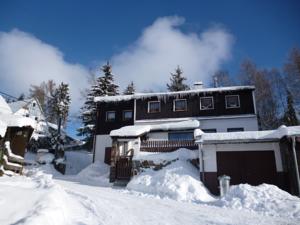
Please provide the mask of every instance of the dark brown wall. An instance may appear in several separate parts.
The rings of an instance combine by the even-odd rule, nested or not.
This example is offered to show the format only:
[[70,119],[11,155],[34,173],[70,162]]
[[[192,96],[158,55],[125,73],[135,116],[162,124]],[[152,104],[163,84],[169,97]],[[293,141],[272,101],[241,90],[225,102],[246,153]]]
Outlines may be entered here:
[[[136,100],[136,108],[137,106],[136,118],[137,120],[169,118],[188,117],[216,116],[229,115],[254,114],[254,107],[252,95],[252,90],[241,90],[239,91],[218,92],[208,93],[201,93],[197,95],[182,97],[187,99],[187,106],[188,110],[184,112],[173,112],[173,103],[174,97],[170,97],[165,101],[161,100],[161,113],[148,113],[148,101],[152,101],[159,100],[155,97],[144,99],[140,99]],[[225,95],[236,95],[237,93],[240,97],[240,108],[230,109],[226,109],[225,104]],[[213,96],[214,100],[214,110],[200,110],[200,97],[205,97],[207,96]]]
[[[293,159],[292,139],[289,137],[285,137],[280,140],[280,148],[284,174],[286,175],[285,179],[286,181],[286,185],[288,189],[288,192],[295,195],[299,195],[299,192],[297,187],[297,183],[295,166],[294,157]],[[297,140],[296,145],[296,150],[297,162],[299,166],[300,164],[300,136],[295,139]],[[300,168],[298,168],[299,172],[300,174]]]
[[[96,111],[98,112],[96,128],[96,134],[109,134],[111,130],[118,129],[124,126],[133,125],[133,119],[128,121],[123,121],[123,110],[131,110],[133,111],[134,106],[134,102],[135,101],[132,100],[128,101],[123,101],[112,103],[99,103],[97,106],[98,110]],[[108,111],[116,111],[116,120],[114,121],[106,121],[106,112]]]

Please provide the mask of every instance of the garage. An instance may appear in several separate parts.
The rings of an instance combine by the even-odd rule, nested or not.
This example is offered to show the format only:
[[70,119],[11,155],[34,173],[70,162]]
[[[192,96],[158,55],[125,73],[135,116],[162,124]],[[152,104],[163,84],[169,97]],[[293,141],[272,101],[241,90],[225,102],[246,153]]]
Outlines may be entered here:
[[231,177],[231,184],[235,184],[246,183],[253,185],[258,185],[264,183],[273,184],[277,184],[276,174],[276,165],[274,151],[223,151],[221,152],[217,152],[217,174],[218,176],[226,174]]

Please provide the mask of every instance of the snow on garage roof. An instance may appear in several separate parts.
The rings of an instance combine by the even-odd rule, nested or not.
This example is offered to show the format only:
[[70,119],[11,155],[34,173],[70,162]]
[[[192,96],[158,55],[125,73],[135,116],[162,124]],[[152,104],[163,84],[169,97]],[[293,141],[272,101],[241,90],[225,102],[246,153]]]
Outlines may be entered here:
[[94,100],[96,102],[111,102],[126,101],[134,99],[143,99],[152,97],[156,97],[160,99],[163,99],[169,96],[176,96],[183,97],[190,94],[192,95],[196,95],[201,93],[220,92],[228,91],[243,90],[253,90],[256,88],[253,86],[232,86],[230,87],[225,87],[211,88],[195,89],[183,91],[173,92],[167,92],[147,93],[136,93],[132,95],[127,95],[107,96],[103,96],[95,97]]
[[[244,141],[242,142],[251,141],[265,141],[278,140],[285,136],[289,136],[300,135],[300,126],[295,126],[287,127],[283,125],[278,128],[278,129],[274,130],[256,131],[247,131],[235,132],[213,133],[203,133],[202,136],[204,143],[226,142],[235,142]],[[200,142],[200,137],[201,132],[200,131],[199,135],[195,135],[196,141],[196,142]]]
[[200,124],[201,123],[197,120],[186,120],[188,121],[175,122],[171,123],[167,123],[152,125],[136,125],[126,126],[116,130],[112,130],[110,133],[110,136],[115,137],[131,137],[131,136],[135,137],[140,136],[151,131],[156,131],[161,130],[165,131],[172,130],[177,130],[194,129],[199,128]]

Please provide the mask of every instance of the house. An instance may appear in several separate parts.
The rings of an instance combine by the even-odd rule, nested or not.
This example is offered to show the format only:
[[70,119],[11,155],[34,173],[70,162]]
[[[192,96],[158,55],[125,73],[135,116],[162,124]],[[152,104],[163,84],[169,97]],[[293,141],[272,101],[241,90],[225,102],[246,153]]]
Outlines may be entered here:
[[[199,127],[205,132],[221,132],[244,131],[256,131],[258,128],[254,92],[255,88],[252,86],[242,86],[211,88],[204,88],[203,85],[197,85],[194,89],[186,91],[154,93],[139,93],[131,95],[96,97],[97,107],[97,115],[96,132],[94,146],[94,161],[98,160],[103,162],[105,158],[105,153],[109,154],[109,150],[112,146],[112,139],[110,135],[111,131],[127,126],[136,126],[157,125],[169,123],[175,123],[190,120],[196,120],[200,122]],[[193,131],[196,127],[184,128],[186,129],[168,130],[153,129],[142,137],[147,140],[193,140]]]
[[22,172],[22,165],[20,165],[24,156],[26,148],[34,129],[36,126],[36,121],[30,118],[17,115],[13,115],[13,114],[9,106],[4,99],[0,95],[0,134],[1,138],[0,149],[2,151],[2,155],[4,164],[4,169],[12,170],[18,172]]
[[197,83],[193,90],[174,92],[150,93],[139,93],[131,95],[112,96],[96,97],[97,107],[97,115],[96,132],[94,144],[94,161],[103,161],[111,165],[111,181],[118,180],[128,180],[131,176],[131,159],[133,154],[138,154],[139,151],[172,151],[182,147],[192,149],[197,149],[197,145],[194,141],[194,129],[200,128],[207,133],[242,131],[254,131],[258,130],[254,93],[255,88],[252,86],[242,86],[211,88],[204,88],[202,83]]
[[258,185],[264,183],[273,184],[293,194],[300,195],[299,171],[300,155],[300,126],[289,127],[281,126],[277,130],[255,131],[250,131],[226,133],[205,133],[198,129],[195,130],[195,138],[199,148],[199,164],[201,180],[212,193],[218,194],[218,177],[225,174],[231,177],[231,184],[248,183],[252,185]]
[[[37,122],[37,126],[36,126],[32,136],[33,138],[31,144],[33,149],[35,145],[33,140],[37,141],[40,139],[39,143],[43,143],[43,144],[39,144],[41,148],[51,148],[51,146],[45,145],[45,143],[49,143],[53,133],[57,133],[58,127],[56,124],[48,122],[40,103],[39,103],[38,99],[34,98],[31,98],[13,102],[8,104],[11,109],[12,113],[17,116],[21,116],[31,118]],[[65,143],[64,148],[72,148],[78,146],[82,144],[82,142],[68,135],[65,130],[61,129],[62,134],[65,138]]]

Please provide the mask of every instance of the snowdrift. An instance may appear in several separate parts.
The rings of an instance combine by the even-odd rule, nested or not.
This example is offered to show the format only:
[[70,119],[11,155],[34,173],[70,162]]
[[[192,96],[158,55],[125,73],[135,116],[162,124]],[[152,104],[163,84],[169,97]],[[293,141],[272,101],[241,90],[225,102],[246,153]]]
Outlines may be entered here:
[[66,169],[65,174],[68,175],[73,175],[77,174],[82,170],[88,166],[92,163],[92,153],[91,153],[84,151],[65,151],[66,161]]
[[193,167],[190,163],[184,160],[178,160],[174,162],[158,171],[154,171],[151,169],[147,169],[143,172],[135,177],[128,183],[127,188],[131,190],[137,191],[154,195],[156,195],[162,198],[168,198],[173,199],[178,201],[193,202],[208,202],[216,199],[213,197],[199,180],[199,173],[197,169]]
[[[1,215],[0,224],[28,224],[32,225],[47,224],[69,224],[68,217],[70,214],[70,209],[68,208],[68,204],[72,204],[72,199],[69,198],[63,189],[59,186],[54,184],[51,175],[46,175],[41,172],[37,172],[36,174],[32,174],[30,178],[22,176],[8,177],[2,177],[0,185],[0,207]],[[7,194],[12,193],[14,194]]]
[[88,166],[76,175],[75,178],[82,183],[99,186],[105,186],[107,187],[113,185],[109,183],[109,175],[110,167],[107,165],[103,163],[97,162],[94,163]]
[[212,203],[212,205],[229,208],[238,209],[245,209],[262,214],[270,216],[285,217],[297,219],[300,221],[300,198],[293,196],[286,192],[273,185],[264,184],[257,186],[253,186],[246,184],[237,185],[231,186],[229,191],[224,197],[217,201]]

